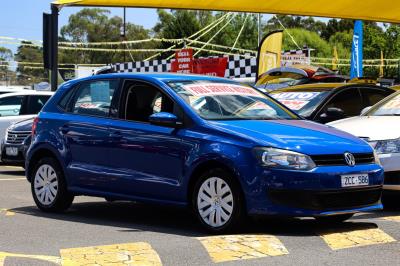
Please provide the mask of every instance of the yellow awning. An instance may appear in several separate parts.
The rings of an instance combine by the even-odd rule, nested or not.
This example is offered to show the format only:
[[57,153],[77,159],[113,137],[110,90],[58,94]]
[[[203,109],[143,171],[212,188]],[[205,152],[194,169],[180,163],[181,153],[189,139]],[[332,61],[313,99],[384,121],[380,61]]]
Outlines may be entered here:
[[241,0],[147,0],[58,0],[52,3],[59,5],[83,6],[134,7],[164,8],[179,9],[215,10],[228,11],[233,11],[259,13],[284,14],[324,17],[357,19],[384,22],[400,23],[400,0],[335,0],[333,1],[319,0],[249,0],[245,1]]

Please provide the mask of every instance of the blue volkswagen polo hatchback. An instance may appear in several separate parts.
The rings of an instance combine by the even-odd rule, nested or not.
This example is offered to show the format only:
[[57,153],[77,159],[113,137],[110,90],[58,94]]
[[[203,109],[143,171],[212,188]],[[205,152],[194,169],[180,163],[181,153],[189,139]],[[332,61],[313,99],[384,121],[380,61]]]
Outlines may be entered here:
[[106,74],[64,83],[46,105],[33,124],[32,143],[27,155],[26,171],[35,203],[43,211],[62,211],[71,206],[74,196],[85,195],[103,197],[109,200],[129,200],[170,205],[189,206],[202,224],[211,231],[220,232],[228,230],[239,224],[246,215],[260,215],[265,214],[306,217],[339,222],[348,219],[356,212],[380,209],[383,173],[370,146],[362,140],[327,126],[304,120],[273,99],[252,88],[224,79],[191,75],[153,74]]

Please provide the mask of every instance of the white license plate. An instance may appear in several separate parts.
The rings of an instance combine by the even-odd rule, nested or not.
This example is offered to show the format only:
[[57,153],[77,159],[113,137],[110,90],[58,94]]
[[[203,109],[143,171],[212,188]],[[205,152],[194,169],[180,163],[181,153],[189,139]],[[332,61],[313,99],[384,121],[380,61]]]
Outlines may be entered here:
[[14,147],[6,147],[6,155],[11,156],[17,156],[18,154],[18,148]]
[[341,178],[341,183],[342,187],[346,187],[361,186],[369,185],[369,178],[368,174],[356,174],[352,175],[342,175]]

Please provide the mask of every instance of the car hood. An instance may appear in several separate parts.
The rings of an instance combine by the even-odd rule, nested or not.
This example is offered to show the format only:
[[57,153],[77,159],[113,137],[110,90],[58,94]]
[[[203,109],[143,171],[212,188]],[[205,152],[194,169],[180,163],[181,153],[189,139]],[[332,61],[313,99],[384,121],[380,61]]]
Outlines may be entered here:
[[20,132],[24,131],[26,132],[31,131],[34,118],[30,118],[22,121],[17,122],[10,127],[10,130],[15,131],[20,131]]
[[329,123],[329,125],[359,137],[366,138],[372,141],[377,140],[382,140],[395,139],[400,137],[400,116],[359,116]]
[[311,121],[301,120],[232,120],[228,121],[212,121],[213,126],[226,133],[246,138],[254,142],[258,146],[273,147],[295,151],[310,155],[325,154],[341,154],[345,152],[362,153],[372,152],[372,148],[364,141],[345,132],[320,124]]

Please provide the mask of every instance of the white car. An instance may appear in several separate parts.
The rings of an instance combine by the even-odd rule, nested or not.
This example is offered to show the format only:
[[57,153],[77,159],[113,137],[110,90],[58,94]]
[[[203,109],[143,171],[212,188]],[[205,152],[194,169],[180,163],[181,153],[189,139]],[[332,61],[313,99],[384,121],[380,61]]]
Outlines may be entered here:
[[373,106],[365,108],[360,116],[336,121],[328,124],[329,125],[359,137],[370,143],[374,148],[379,157],[381,163],[385,171],[384,191],[389,192],[400,192],[400,91],[387,97]]
[[22,90],[18,92],[0,94],[0,140],[4,139],[7,128],[13,123],[28,119],[35,116],[39,113],[43,106],[47,101],[53,94],[53,92],[42,91],[26,90]]

